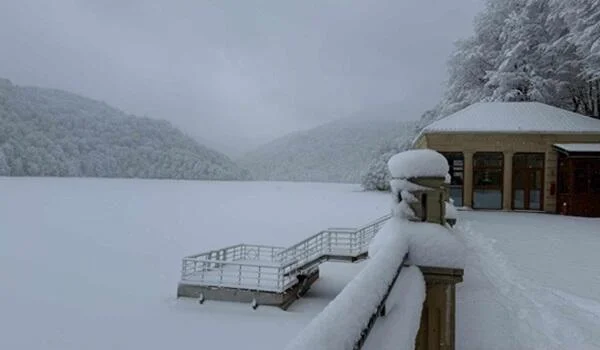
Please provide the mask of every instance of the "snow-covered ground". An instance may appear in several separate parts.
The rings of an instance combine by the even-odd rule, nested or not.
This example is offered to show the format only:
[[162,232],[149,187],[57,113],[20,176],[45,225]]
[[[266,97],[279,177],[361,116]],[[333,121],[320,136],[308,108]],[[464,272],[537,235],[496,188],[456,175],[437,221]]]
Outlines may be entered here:
[[[281,349],[327,305],[364,264],[323,264],[321,278],[306,296],[286,311],[263,306],[253,311],[249,305],[213,302],[200,305],[190,300],[175,300],[181,256],[243,242],[286,246],[327,227],[358,226],[389,212],[389,195],[361,192],[357,186],[332,184],[204,182],[133,180],[0,178],[0,349],[153,349],[199,347]],[[551,348],[600,349],[600,255],[600,220],[534,214],[479,212],[460,212],[462,236],[469,248],[464,283],[458,287],[457,344],[460,349],[546,349]]]
[[600,349],[600,242],[600,219],[593,219],[531,213],[467,212],[462,211],[462,221],[458,226],[469,248],[465,272],[464,282],[457,288],[457,320],[458,348],[469,349]]
[[310,297],[300,301],[287,312],[264,306],[254,312],[249,305],[209,302],[203,305],[175,299],[181,258],[185,255],[243,242],[286,246],[328,227],[359,226],[388,212],[388,199],[380,194],[359,192],[359,186],[327,184],[204,182],[135,180],[24,178],[0,178],[0,349],[141,349],[212,348],[281,349],[327,304],[363,265],[327,264],[321,269],[322,279],[316,283]]

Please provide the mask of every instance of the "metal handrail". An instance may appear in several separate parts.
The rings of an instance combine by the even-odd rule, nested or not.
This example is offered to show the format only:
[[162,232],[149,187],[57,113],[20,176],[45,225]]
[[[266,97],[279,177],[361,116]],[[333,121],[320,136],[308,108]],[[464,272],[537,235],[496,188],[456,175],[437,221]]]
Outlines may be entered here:
[[324,259],[332,255],[341,255],[353,258],[357,258],[365,253],[368,249],[368,245],[383,223],[389,219],[392,215],[386,215],[356,229],[342,228],[334,228],[321,231],[287,248],[271,246],[244,244],[240,244],[185,257],[182,261],[181,280],[187,283],[209,286],[224,287],[282,292],[295,283],[296,275],[302,272],[302,268],[310,268]]
[[364,329],[361,331],[360,336],[354,345],[353,350],[358,350],[362,349],[362,348],[375,324],[375,323],[380,316],[385,316],[386,310],[385,306],[388,298],[400,274],[402,269],[406,262],[408,258],[408,253],[406,253],[401,263],[398,267],[392,280],[390,283],[377,308],[374,312],[370,317]]

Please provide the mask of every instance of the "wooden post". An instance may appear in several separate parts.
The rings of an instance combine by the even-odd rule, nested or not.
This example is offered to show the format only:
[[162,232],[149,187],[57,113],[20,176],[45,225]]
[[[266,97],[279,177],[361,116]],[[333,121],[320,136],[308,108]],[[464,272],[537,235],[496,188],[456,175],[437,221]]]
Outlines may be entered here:
[[470,208],[472,207],[473,189],[473,158],[474,152],[463,151],[464,159],[464,163],[463,174],[464,178],[463,187],[463,205]]
[[514,152],[503,152],[503,159],[503,194],[502,199],[503,197],[503,210],[508,211],[512,210],[513,180],[512,178],[513,174],[513,160]]
[[464,271],[461,269],[420,266],[426,282],[426,298],[423,307],[420,327],[417,336],[415,350],[455,350],[455,320],[456,296],[455,287],[457,283],[461,282]]

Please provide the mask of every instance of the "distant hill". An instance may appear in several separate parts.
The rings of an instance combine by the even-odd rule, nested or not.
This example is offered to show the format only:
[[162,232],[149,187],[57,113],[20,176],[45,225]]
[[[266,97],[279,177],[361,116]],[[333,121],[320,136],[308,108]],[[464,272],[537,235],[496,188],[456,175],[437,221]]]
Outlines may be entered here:
[[230,180],[249,179],[249,174],[224,155],[201,145],[165,121],[139,117],[129,115],[104,103],[59,90],[17,86],[5,79],[0,79],[0,176],[43,176],[120,177]]
[[406,137],[413,137],[415,122],[408,122],[388,119],[384,120],[360,118],[355,117],[350,119],[341,119],[309,130],[293,133],[273,141],[245,155],[238,160],[238,164],[250,170],[253,178],[260,180],[295,181],[329,182],[360,183],[362,173],[366,170],[370,163],[389,142]]

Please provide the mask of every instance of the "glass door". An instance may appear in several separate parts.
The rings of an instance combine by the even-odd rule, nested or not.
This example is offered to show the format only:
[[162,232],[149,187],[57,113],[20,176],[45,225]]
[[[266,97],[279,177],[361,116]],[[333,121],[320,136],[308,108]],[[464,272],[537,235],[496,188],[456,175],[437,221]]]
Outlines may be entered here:
[[473,209],[502,209],[503,187],[503,153],[485,153],[481,152],[474,155],[473,160]]
[[526,185],[526,179],[527,181],[526,174],[522,171],[516,170],[513,174],[513,209],[522,210],[526,208],[525,201],[525,194],[527,186]]
[[526,203],[527,209],[532,210],[542,210],[542,185],[543,181],[542,178],[543,173],[542,169],[536,169],[529,172],[529,178],[527,192],[527,197],[528,201]]
[[515,155],[513,159],[513,209],[522,210],[542,210],[543,204],[543,195],[544,153],[521,153]]
[[454,152],[456,153],[443,153],[447,160],[449,165],[449,173],[451,177],[451,181],[449,187],[449,194],[451,199],[453,199],[455,206],[459,207],[463,206],[463,193],[464,171],[464,158],[462,153]]

